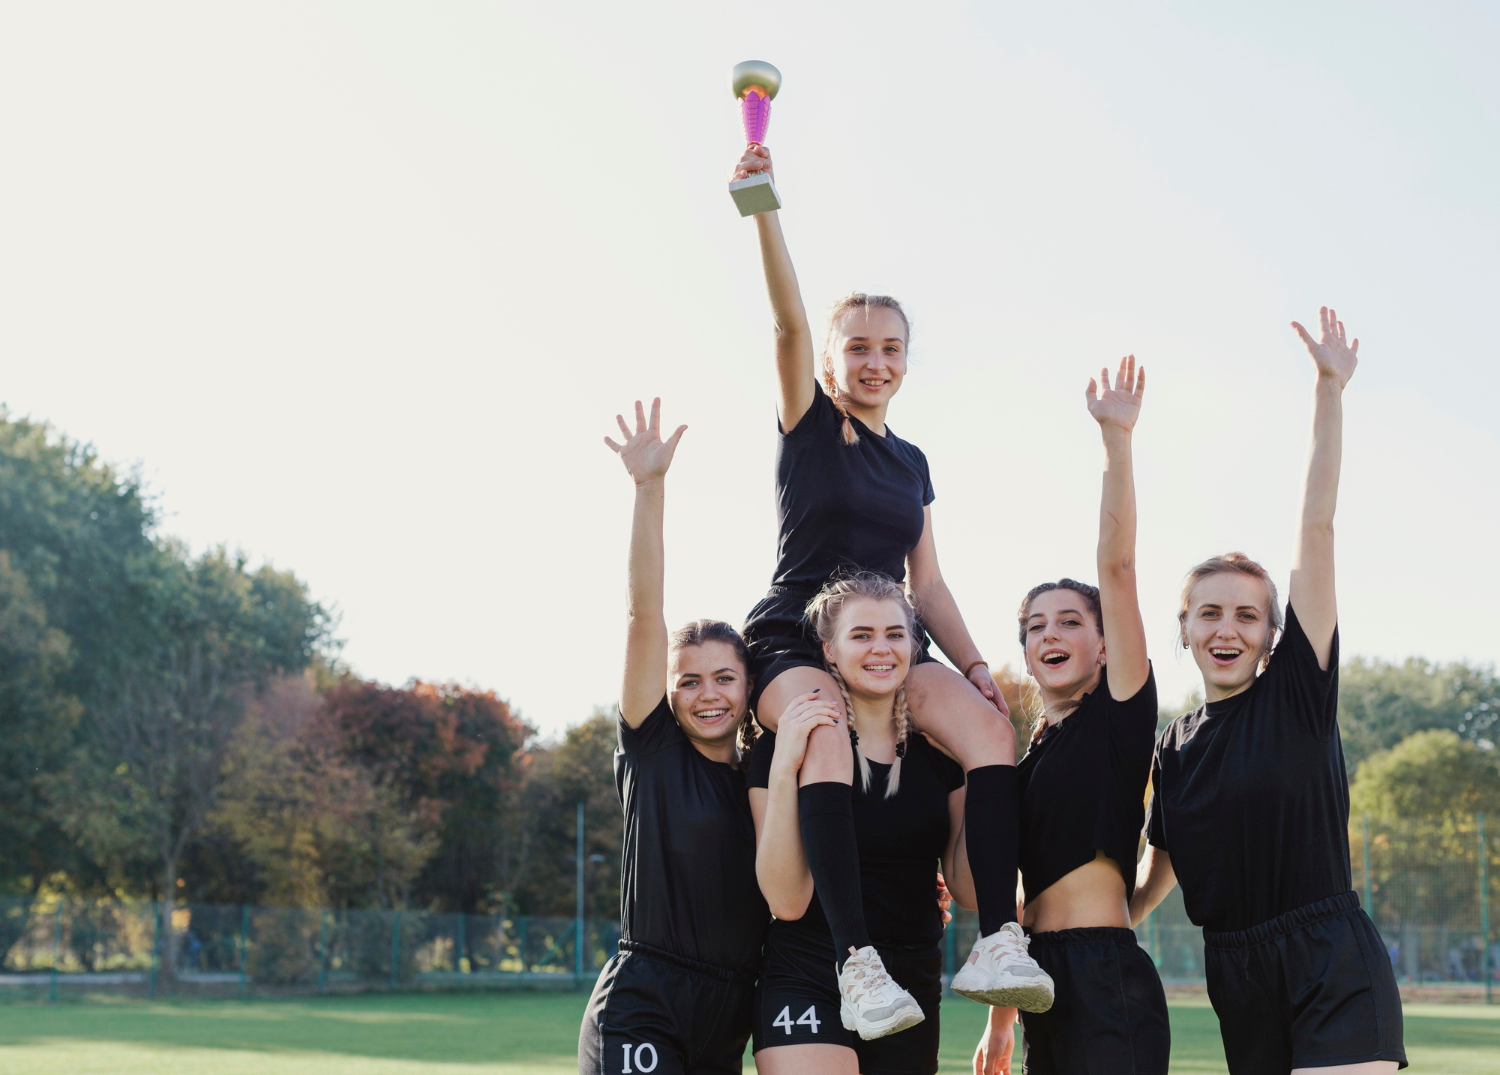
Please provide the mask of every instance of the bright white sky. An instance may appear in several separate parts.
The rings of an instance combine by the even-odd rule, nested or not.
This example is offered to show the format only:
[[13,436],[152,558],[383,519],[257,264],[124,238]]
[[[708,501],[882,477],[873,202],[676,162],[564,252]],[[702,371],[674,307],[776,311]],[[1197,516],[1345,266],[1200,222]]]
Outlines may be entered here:
[[770,127],[787,232],[812,312],[853,288],[897,294],[914,315],[914,364],[890,423],[930,456],[939,555],[962,610],[991,662],[1015,661],[1014,607],[1029,585],[1064,573],[1092,579],[1101,450],[1081,397],[1089,373],[1133,350],[1151,372],[1137,443],[1142,594],[1164,701],[1185,695],[1196,674],[1170,647],[1179,578],[1193,561],[1235,547],[1265,560],[1285,583],[1310,409],[1311,365],[1286,323],[1332,303],[1364,345],[1349,394],[1339,560],[1345,653],[1492,660],[1500,650],[1496,299],[1500,275],[1500,10],[1492,4],[875,4],[376,4],[7,4],[0,19],[0,398],[144,472],[173,532],[200,549],[221,541],[294,570],[341,613],[348,662],[367,677],[453,679],[498,690],[547,733],[580,719],[617,690],[630,483],[600,439],[636,396],[662,395],[667,421],[690,423],[668,492],[668,619],[741,618],[768,584],[774,552],[771,335],[753,233],[723,189],[743,142],[727,78],[735,61],[763,57],[785,74]]

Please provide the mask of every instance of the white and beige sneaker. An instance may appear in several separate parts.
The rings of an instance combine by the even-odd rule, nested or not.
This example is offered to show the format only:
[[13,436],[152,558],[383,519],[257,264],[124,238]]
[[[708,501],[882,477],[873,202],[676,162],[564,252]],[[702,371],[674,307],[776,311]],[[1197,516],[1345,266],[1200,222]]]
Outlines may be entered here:
[[890,977],[877,950],[872,945],[853,951],[837,976],[841,1000],[841,1021],[846,1030],[857,1032],[863,1040],[872,1040],[904,1030],[924,1020],[925,1015],[913,997]]
[[1028,955],[1029,939],[1017,923],[1008,923],[995,933],[977,939],[966,963],[954,976],[951,987],[955,993],[998,1007],[1015,1007],[1024,1012],[1041,1013],[1051,1008],[1054,998],[1054,980]]

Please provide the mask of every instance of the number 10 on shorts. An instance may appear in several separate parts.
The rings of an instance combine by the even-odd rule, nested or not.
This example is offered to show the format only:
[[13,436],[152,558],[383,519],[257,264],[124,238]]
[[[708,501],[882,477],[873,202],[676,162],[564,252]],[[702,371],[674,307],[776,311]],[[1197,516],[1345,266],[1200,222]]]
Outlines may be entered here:
[[[810,1027],[813,1034],[817,1034],[821,1024],[816,1015],[815,1006],[811,1006],[795,1020],[795,1025],[806,1025]],[[790,1006],[785,1006],[773,1022],[773,1026],[783,1028],[788,1036],[792,1035],[794,1024],[790,1015]]]
[[[648,1074],[656,1070],[659,1060],[655,1046],[649,1042],[637,1045],[627,1044],[622,1044],[624,1056],[624,1064],[621,1075],[633,1075],[637,1072]],[[632,1067],[632,1049],[634,1053],[634,1067]]]

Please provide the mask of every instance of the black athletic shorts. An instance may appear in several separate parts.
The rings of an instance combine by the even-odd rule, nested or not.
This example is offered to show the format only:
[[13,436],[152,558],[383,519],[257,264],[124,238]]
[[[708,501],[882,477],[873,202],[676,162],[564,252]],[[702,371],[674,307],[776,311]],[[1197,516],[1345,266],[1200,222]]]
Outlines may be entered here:
[[[794,667],[825,668],[821,647],[805,614],[806,606],[818,591],[774,585],[764,599],[751,610],[741,630],[750,654],[750,674],[753,681],[750,705],[754,709],[764,688],[783,672]],[[930,653],[929,639],[925,631],[920,631],[917,638],[917,653],[913,665],[937,660]]]
[[855,1050],[861,1075],[932,1075],[938,1068],[942,959],[940,948],[913,948],[875,944],[889,974],[915,998],[927,1018],[911,1028],[871,1041],[863,1041],[856,1032],[843,1029],[832,940],[818,941],[774,922],[765,949],[760,983],[756,991],[753,1035],[755,1052],[778,1046],[809,1044],[836,1044]]
[[1244,931],[1220,932],[1204,929],[1206,975],[1210,999],[1219,1019],[1230,1075],[1283,1075],[1292,1068],[1327,1066],[1385,1060],[1408,1066],[1403,1045],[1401,1002],[1394,975],[1379,934],[1352,891],[1302,907]]
[[704,965],[632,942],[621,941],[621,950],[607,962],[593,991],[581,1026],[578,1055],[581,1075],[739,1075],[750,1030],[754,992],[754,976]]
[[1053,979],[1056,988],[1054,1004],[1047,1013],[1020,1013],[1024,1028],[1024,1072],[1031,1075],[1168,1075],[1170,1035],[1167,1005],[1162,983],[1150,957],[1138,946],[1134,932],[1128,928],[1091,927],[1030,934],[1029,953]]

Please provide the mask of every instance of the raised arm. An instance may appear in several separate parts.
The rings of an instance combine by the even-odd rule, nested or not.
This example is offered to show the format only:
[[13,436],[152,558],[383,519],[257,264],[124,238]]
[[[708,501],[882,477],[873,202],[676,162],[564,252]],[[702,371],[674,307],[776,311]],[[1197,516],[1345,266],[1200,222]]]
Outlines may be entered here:
[[1106,368],[1102,370],[1098,383],[1091,378],[1086,391],[1088,410],[1100,426],[1107,458],[1102,489],[1097,563],[1107,660],[1106,671],[1111,698],[1121,702],[1134,696],[1146,682],[1149,671],[1145,633],[1138,600],[1136,570],[1136,499],[1133,479],[1132,436],[1144,393],[1145,373],[1132,355],[1122,359],[1113,388]]
[[606,436],[605,443],[619,455],[636,486],[629,553],[626,657],[620,697],[621,716],[631,728],[639,727],[661,700],[667,684],[668,634],[663,611],[664,569],[663,515],[664,511],[664,479],[686,425],[680,426],[665,443],[660,436],[660,399],[653,399],[648,423],[641,401],[635,402],[635,432],[619,414],[617,420],[626,441],[621,445]]
[[[780,225],[778,212],[771,211],[754,216],[758,232],[764,272],[774,320],[778,382],[778,414],[784,431],[790,432],[812,404],[816,387],[815,359],[811,332],[795,272]],[[762,145],[747,148],[732,178],[738,179],[759,171],[774,174],[769,151]]]
[[1306,329],[1296,321],[1292,323],[1317,366],[1312,437],[1302,503],[1298,544],[1290,579],[1289,600],[1322,668],[1327,668],[1331,656],[1332,640],[1337,623],[1333,526],[1341,467],[1342,435],[1342,393],[1357,366],[1358,339],[1348,342],[1343,324],[1331,308],[1320,308],[1321,339],[1315,342]]

